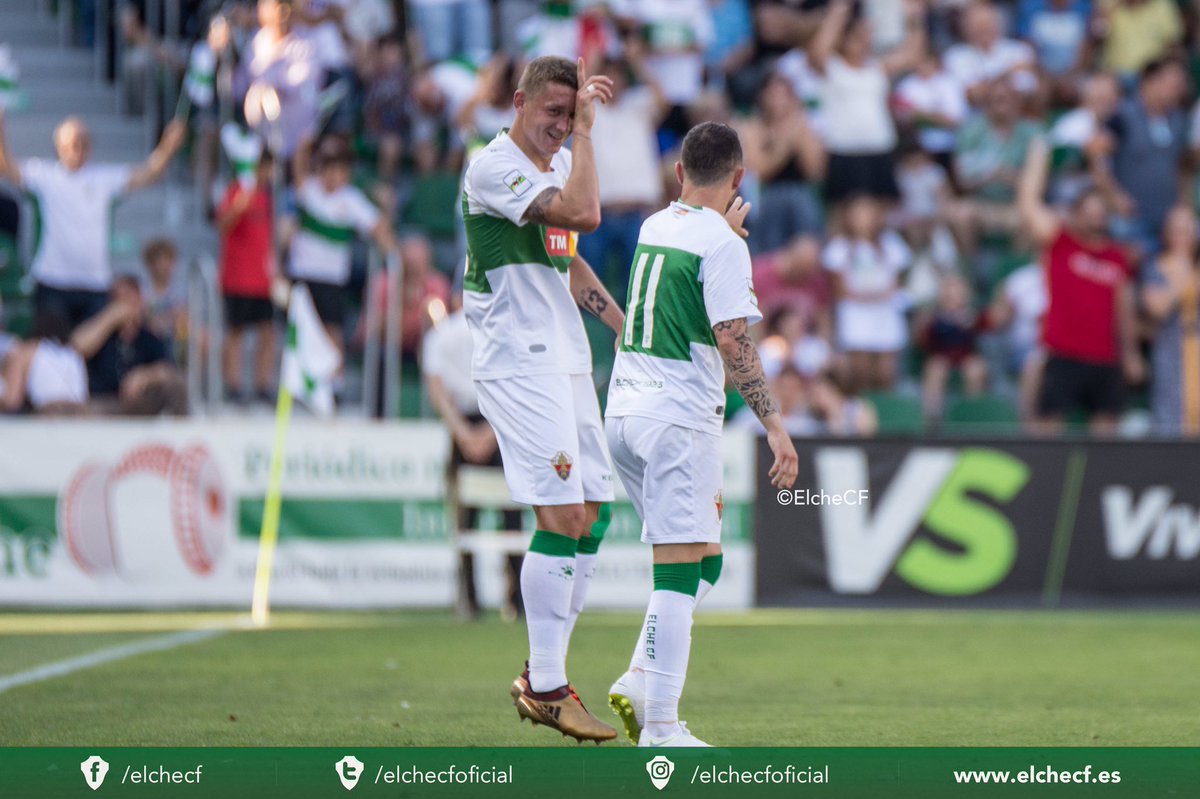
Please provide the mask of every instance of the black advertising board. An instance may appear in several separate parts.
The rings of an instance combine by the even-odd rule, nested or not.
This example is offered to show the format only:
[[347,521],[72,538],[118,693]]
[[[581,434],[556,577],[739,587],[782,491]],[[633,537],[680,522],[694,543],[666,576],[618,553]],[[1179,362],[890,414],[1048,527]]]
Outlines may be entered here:
[[[1043,440],[799,440],[800,472],[795,489],[783,493],[760,481],[756,503],[757,599],[758,605],[884,601],[905,604],[1058,604],[1078,598],[1118,603],[1150,596],[1200,601],[1200,446],[1183,442]],[[765,474],[773,460],[764,442],[759,442],[759,475]]]

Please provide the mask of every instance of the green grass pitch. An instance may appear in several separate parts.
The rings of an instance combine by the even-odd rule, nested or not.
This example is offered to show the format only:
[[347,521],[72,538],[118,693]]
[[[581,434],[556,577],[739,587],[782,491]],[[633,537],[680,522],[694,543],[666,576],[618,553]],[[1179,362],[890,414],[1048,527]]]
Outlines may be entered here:
[[[1188,613],[762,610],[743,613],[700,613],[694,629],[692,658],[681,714],[697,734],[715,744],[781,746],[1200,745],[1200,618]],[[0,613],[0,677],[182,629],[215,625],[229,631],[193,644],[81,670],[0,693],[0,745],[174,745],[575,746],[549,730],[520,724],[507,694],[525,653],[525,627],[491,618],[463,624],[444,613],[277,613],[269,630],[244,629],[235,614],[92,614]],[[641,617],[632,613],[585,613],[575,633],[567,669],[584,701],[603,719],[612,720],[605,701],[608,684],[625,669]]]

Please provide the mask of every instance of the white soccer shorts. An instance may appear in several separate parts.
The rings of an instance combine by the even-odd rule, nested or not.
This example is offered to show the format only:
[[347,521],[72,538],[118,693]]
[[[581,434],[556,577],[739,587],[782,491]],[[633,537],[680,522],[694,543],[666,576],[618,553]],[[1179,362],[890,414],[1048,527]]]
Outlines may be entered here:
[[604,423],[616,470],[643,524],[641,541],[652,544],[719,543],[723,510],[723,463],[719,436],[639,416],[610,417]]
[[612,472],[596,392],[590,374],[543,374],[475,381],[480,411],[493,427],[500,447],[506,481],[514,502],[536,506],[547,506],[612,501],[614,497]]

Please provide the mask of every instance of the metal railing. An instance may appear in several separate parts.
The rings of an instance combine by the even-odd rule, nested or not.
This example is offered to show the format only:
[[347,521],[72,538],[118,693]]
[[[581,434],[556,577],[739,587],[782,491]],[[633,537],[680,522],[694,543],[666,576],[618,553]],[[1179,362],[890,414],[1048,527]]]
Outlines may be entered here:
[[189,324],[187,343],[186,379],[189,407],[193,415],[218,415],[222,409],[224,385],[221,360],[224,336],[223,306],[218,291],[217,269],[213,257],[206,252],[190,259],[187,274],[187,300]]
[[[369,263],[364,313],[364,338],[362,408],[363,416],[374,416],[381,376],[383,383],[381,416],[388,419],[398,415],[401,386],[400,340],[401,336],[403,277],[403,264],[399,254],[391,253],[384,259],[383,269],[379,269],[379,251],[372,247]],[[383,279],[382,289],[387,299],[383,326],[379,324],[377,303],[371,293],[372,279]]]

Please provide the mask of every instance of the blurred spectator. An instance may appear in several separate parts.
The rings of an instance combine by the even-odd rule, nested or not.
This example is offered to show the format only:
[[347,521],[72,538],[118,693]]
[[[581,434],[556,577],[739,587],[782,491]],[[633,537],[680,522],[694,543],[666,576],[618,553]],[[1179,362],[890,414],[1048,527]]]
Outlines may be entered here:
[[[771,392],[776,399],[785,430],[791,435],[797,437],[805,437],[819,434],[820,427],[811,414],[808,402],[808,391],[804,377],[793,365],[785,364],[771,381]],[[735,416],[733,424],[762,435],[766,432],[761,422],[749,407],[742,407]]]
[[515,118],[513,99],[520,76],[516,58],[499,53],[479,70],[473,94],[459,110],[456,116],[456,126],[460,140],[466,144],[469,152],[490,142],[500,131],[509,127]]
[[717,82],[745,68],[750,62],[754,53],[754,27],[749,0],[709,0],[708,4],[712,18],[714,36],[704,52],[704,62],[710,83]]
[[924,4],[909,5],[908,34],[902,46],[878,59],[872,55],[872,28],[866,16],[854,16],[850,0],[832,0],[808,51],[808,58],[815,71],[823,76],[821,108],[826,147],[830,154],[826,180],[826,198],[833,204],[859,193],[889,199],[897,199],[898,191],[895,181],[893,151],[897,143],[897,134],[889,108],[890,80],[915,66],[926,50]]
[[951,169],[957,130],[967,116],[968,108],[961,85],[943,69],[939,57],[932,51],[924,53],[915,70],[898,83],[892,100],[898,118],[905,129],[914,132],[921,148],[932,156],[947,171]]
[[92,145],[90,132],[81,117],[69,116],[53,132],[57,163],[37,158],[27,159],[18,165],[9,153],[5,144],[3,112],[0,108],[0,176],[36,195],[41,217],[41,238],[31,271],[36,282],[34,308],[60,314],[74,327],[103,308],[112,276],[109,260],[109,233],[113,201],[125,194],[151,185],[161,179],[172,156],[183,144],[187,128],[177,120],[168,124],[158,145],[141,165],[89,164]]
[[885,228],[883,208],[878,200],[864,195],[848,200],[845,212],[845,233],[832,239],[823,253],[824,267],[833,274],[838,299],[836,313],[837,346],[847,357],[847,385],[854,392],[890,388],[897,377],[897,357],[907,341],[903,298],[899,288],[899,275],[910,263],[910,251],[898,234]]
[[1116,201],[1123,218],[1118,233],[1120,239],[1139,244],[1145,252],[1156,252],[1167,213],[1176,202],[1187,202],[1190,183],[1187,177],[1188,138],[1186,129],[1187,121],[1182,105],[1187,87],[1187,77],[1182,63],[1174,59],[1153,61],[1144,68],[1135,94],[1126,99],[1107,125],[1111,140],[1111,172],[1104,158],[1092,159],[1093,173],[1097,183]]
[[[590,66],[606,54],[614,54],[617,33],[609,17],[610,8],[608,3],[583,3],[566,0],[541,0],[534,4],[534,12],[525,15],[513,29],[511,36],[517,40],[518,47],[509,50],[510,53],[519,53],[525,61],[546,55],[555,55],[573,61],[582,56]],[[501,16],[514,13],[508,6],[521,6],[521,2],[501,1]]]
[[391,181],[395,176],[405,152],[405,147],[411,136],[409,97],[411,88],[403,42],[398,36],[387,36],[380,41],[373,65],[373,73],[366,88],[364,106],[364,129],[378,147],[377,173],[380,180]]
[[69,343],[71,330],[66,318],[50,310],[40,310],[35,316],[28,341],[12,342],[5,350],[1,398],[4,410],[11,413],[24,410],[27,406],[40,415],[73,415],[85,413],[88,399],[88,376],[84,359]]
[[[405,235],[398,244],[402,265],[402,286],[400,316],[401,322],[399,342],[386,342],[385,346],[399,346],[402,357],[407,363],[416,363],[424,334],[434,317],[431,308],[436,305],[439,309],[438,314],[444,313],[450,298],[449,280],[435,268],[432,248],[428,239],[419,235]],[[367,330],[367,314],[362,317],[356,339],[365,341],[365,335],[381,335],[386,323],[391,285],[386,279],[386,272],[378,271],[372,275],[367,291],[367,301],[375,310],[373,317],[376,327]]]
[[1107,230],[1109,208],[1101,192],[1092,189],[1079,196],[1064,219],[1043,204],[1049,149],[1040,140],[1032,146],[1021,180],[1018,204],[1022,225],[1037,244],[1042,246],[1047,278],[1048,304],[1041,338],[1047,356],[1038,403],[1039,431],[1049,434],[1060,433],[1067,415],[1079,411],[1087,415],[1092,432],[1112,434],[1125,404],[1125,380],[1136,383],[1143,379],[1145,366],[1137,347],[1131,267],[1125,252]]
[[962,18],[962,29],[964,41],[947,49],[944,59],[946,71],[958,81],[972,105],[981,105],[989,93],[989,85],[1002,79],[1023,93],[1033,92],[1037,84],[1034,68],[1036,57],[1029,43],[1004,37],[1003,24],[999,9],[988,2],[978,2],[967,7]]
[[396,252],[397,246],[388,221],[357,187],[351,184],[352,156],[347,144],[340,137],[330,136],[321,141],[314,154],[315,174],[302,177],[298,188],[296,218],[288,224],[289,252],[288,278],[308,285],[318,315],[336,346],[344,352],[344,331],[347,285],[350,279],[351,245],[356,235],[369,236],[386,253]]
[[1051,197],[1054,202],[1069,202],[1092,182],[1090,162],[1092,157],[1109,149],[1107,125],[1121,101],[1120,83],[1109,72],[1089,76],[1082,86],[1080,106],[1065,113],[1055,122],[1049,133],[1049,142],[1052,148],[1052,170]]
[[950,209],[950,222],[965,254],[973,255],[980,235],[1010,235],[1016,232],[1018,221],[1013,203],[1018,178],[1030,144],[1038,134],[1037,124],[1021,118],[1020,97],[1007,78],[986,84],[983,113],[969,119],[959,132],[955,160],[957,182],[964,194]]
[[805,327],[812,326],[828,338],[832,338],[832,318],[833,290],[829,276],[821,269],[821,240],[814,235],[796,237],[783,248],[754,256],[752,263],[752,277],[761,313],[769,319],[778,311],[785,308],[800,314]]
[[947,384],[954,371],[961,372],[964,392],[969,396],[979,396],[985,391],[988,373],[986,362],[978,352],[977,337],[983,324],[980,316],[972,306],[970,283],[960,275],[952,274],[942,278],[935,307],[921,314],[915,323],[916,337],[925,356],[922,379],[922,404],[926,421],[937,424],[942,415]]
[[663,142],[663,149],[669,149],[684,137],[693,124],[686,110],[700,97],[704,83],[704,51],[714,38],[712,16],[706,0],[613,0],[610,4],[613,14],[622,22],[633,27],[646,45],[645,67],[657,80],[670,107],[662,126],[672,139]]
[[320,85],[323,75],[321,65],[312,44],[294,32],[293,7],[291,0],[257,0],[257,14],[260,28],[249,43],[242,65],[244,71],[241,82],[245,87],[245,118],[266,142],[269,148],[278,158],[289,159],[296,154],[302,142],[312,139],[317,134]]
[[175,357],[179,356],[177,345],[184,343],[188,334],[188,319],[187,290],[182,275],[178,271],[178,251],[174,243],[165,238],[155,238],[146,244],[141,254],[147,278],[144,289],[146,300],[148,325],[153,333],[163,339]]
[[122,49],[120,59],[121,79],[118,83],[121,90],[121,108],[128,115],[141,115],[147,112],[145,104],[148,89],[157,90],[159,65],[172,65],[175,60],[175,53],[166,45],[157,41],[146,25],[142,4],[127,1],[120,6],[118,18]]
[[233,39],[230,21],[224,16],[219,14],[212,17],[205,37],[194,44],[189,55],[187,71],[181,89],[191,107],[190,116],[194,140],[192,146],[192,161],[193,177],[200,189],[199,193],[204,199],[206,210],[210,209],[215,200],[213,193],[214,182],[217,176],[219,159],[218,136],[222,114],[232,110],[224,107],[232,91],[232,76],[234,65]]
[[434,63],[461,56],[476,63],[484,63],[492,54],[492,11],[488,0],[407,0],[408,18],[415,31],[423,63]]
[[1018,9],[1017,32],[1020,37],[1030,42],[1036,54],[1038,66],[1049,83],[1052,95],[1059,101],[1074,102],[1092,56],[1092,0],[1021,0]]
[[756,174],[760,182],[759,195],[750,229],[750,244],[753,252],[764,252],[783,247],[792,236],[799,234],[818,234],[823,227],[822,210],[813,183],[820,184],[825,172],[825,153],[822,143],[810,127],[804,110],[786,78],[776,72],[768,76],[758,94],[758,115],[742,128],[747,168]]
[[309,42],[321,72],[320,87],[329,97],[323,99],[322,105],[328,104],[327,119],[322,131],[345,134],[353,132],[356,122],[355,115],[357,87],[357,80],[345,25],[345,17],[351,5],[350,0],[293,0],[297,35]]
[[[422,345],[421,363],[430,402],[447,427],[451,437],[451,452],[448,464],[446,493],[454,509],[459,532],[478,529],[480,509],[463,504],[459,499],[458,478],[460,469],[465,465],[502,467],[502,461],[494,431],[479,411],[477,394],[471,373],[473,342],[461,305],[461,295],[452,299],[451,312],[429,330]],[[480,615],[473,551],[464,547],[459,558],[457,611],[461,617],[473,619]],[[501,610],[502,616],[510,620],[520,615],[521,601],[519,575],[523,555],[510,554],[505,557],[506,588]],[[503,513],[502,531],[517,532],[523,528],[520,510],[510,510]]]
[[186,386],[182,376],[171,362],[166,343],[149,329],[139,280],[124,274],[113,280],[111,302],[99,313],[77,328],[71,336],[71,345],[87,360],[91,398],[103,411],[129,415],[156,415],[163,412],[173,415],[184,415],[187,410]]
[[989,328],[994,330],[1007,329],[1006,340],[1007,368],[1018,377],[1018,407],[1020,419],[1031,427],[1036,417],[1036,406],[1044,357],[1041,343],[1043,318],[1049,301],[1046,284],[1046,274],[1042,264],[1035,262],[1018,268],[1006,277],[999,287],[988,311]]
[[1188,206],[1177,206],[1168,215],[1163,234],[1163,250],[1148,269],[1142,292],[1142,305],[1156,328],[1153,339],[1152,357],[1151,407],[1155,434],[1169,436],[1200,437],[1200,274],[1197,261],[1197,222],[1195,213]]
[[[617,297],[625,298],[629,272],[642,223],[661,206],[663,199],[660,160],[655,129],[668,111],[668,103],[641,57],[642,46],[635,44],[627,49],[627,58],[607,60],[599,72],[613,79],[613,98],[609,103],[596,105],[592,137],[598,177],[601,208],[600,225],[594,232],[580,236],[578,251]],[[616,264],[614,271],[607,268],[612,258]]]
[[854,393],[848,391],[843,381],[831,370],[820,373],[809,385],[810,412],[816,425],[816,433],[822,435],[853,437],[873,436],[878,431],[878,416],[874,406],[870,402]]
[[461,166],[464,145],[457,123],[462,110],[471,100],[477,91],[478,77],[475,68],[460,61],[447,61],[426,68],[417,74],[413,88],[414,111],[413,126],[413,156],[418,172],[424,174],[439,170],[457,171]]
[[216,225],[221,238],[220,253],[220,283],[224,306],[225,330],[222,365],[227,396],[247,402],[249,398],[243,387],[243,336],[248,331],[255,336],[255,396],[261,401],[270,402],[277,355],[277,344],[271,290],[275,269],[274,254],[274,220],[270,181],[274,163],[265,151],[253,181],[236,180],[231,183],[216,213]]
[[901,194],[901,204],[894,216],[894,225],[901,232],[912,251],[912,262],[905,283],[910,302],[917,307],[929,305],[936,299],[942,278],[958,271],[959,254],[953,236],[944,221],[951,195],[951,187],[946,171],[923,149],[910,143],[901,145],[897,173],[897,181]]
[[1097,0],[1097,32],[1104,43],[1102,66],[1131,80],[1152,62],[1163,57],[1183,38],[1184,28],[1178,4],[1173,0]]

